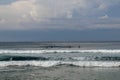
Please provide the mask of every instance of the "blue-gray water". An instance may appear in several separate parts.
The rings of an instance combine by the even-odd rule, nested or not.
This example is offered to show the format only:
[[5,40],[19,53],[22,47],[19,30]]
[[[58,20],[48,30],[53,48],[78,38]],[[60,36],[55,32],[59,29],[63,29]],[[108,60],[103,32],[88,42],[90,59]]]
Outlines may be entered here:
[[0,45],[0,79],[3,80],[50,80],[119,80],[120,78],[119,76],[120,72],[120,42],[1,42]]

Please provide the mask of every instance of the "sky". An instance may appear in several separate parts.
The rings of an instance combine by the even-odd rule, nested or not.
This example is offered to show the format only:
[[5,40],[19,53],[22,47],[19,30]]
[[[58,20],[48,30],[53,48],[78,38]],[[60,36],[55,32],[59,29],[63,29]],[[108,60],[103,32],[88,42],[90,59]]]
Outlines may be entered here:
[[120,41],[120,0],[0,0],[0,41]]

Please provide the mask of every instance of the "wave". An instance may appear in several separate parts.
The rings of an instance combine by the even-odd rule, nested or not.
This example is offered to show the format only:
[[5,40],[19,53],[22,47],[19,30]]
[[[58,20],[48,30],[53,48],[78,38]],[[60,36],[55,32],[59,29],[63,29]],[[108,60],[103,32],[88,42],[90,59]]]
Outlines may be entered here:
[[0,61],[24,61],[28,60],[26,61],[37,60],[48,60],[50,59],[46,57],[42,57],[38,56],[40,57],[30,56],[14,56],[8,55],[6,56],[0,56]]
[[77,57],[54,57],[56,56],[52,57],[48,57],[38,56],[39,57],[33,56],[17,56],[13,55],[15,56],[9,55],[4,56],[6,55],[2,56],[0,56],[0,61],[34,61],[32,60],[37,61],[47,61],[51,60],[58,61],[120,61],[120,57],[118,56],[101,56],[87,57],[89,56],[85,57],[79,57],[81,56]]
[[4,67],[15,66],[34,66],[38,67],[36,66],[41,67],[50,67],[64,65],[74,66],[83,67],[120,67],[120,62],[115,62],[111,61],[113,62],[101,61],[72,61],[74,62],[66,61],[1,61],[0,63],[0,67]]
[[[46,61],[50,60],[61,61],[81,61],[88,60],[92,60],[92,58],[90,57],[79,57],[81,56],[77,57],[61,57],[57,56],[59,57],[51,56],[53,57],[41,56],[22,56],[18,55],[20,56],[16,55],[3,55],[1,56],[0,57],[0,61],[33,61],[31,60],[38,61]],[[97,57],[96,59],[101,59]]]
[[23,52],[23,54],[28,53],[38,53],[36,54],[45,53],[120,53],[120,50],[118,49],[109,50],[105,49],[107,50],[103,49],[98,49],[100,50],[0,50],[0,54],[6,53],[10,53],[8,54],[12,53],[12,54],[16,53],[20,54],[18,53],[22,54]]
[[54,57],[56,56],[49,57],[45,56],[47,57],[43,56],[22,56],[8,55],[3,55],[5,56],[0,56],[0,61],[34,61],[32,60],[37,61],[51,61],[49,60],[56,61],[120,61],[120,57],[118,56],[99,56],[89,57],[91,56],[83,57],[80,56],[76,57],[71,57],[73,56],[69,57],[58,57],[60,56]]

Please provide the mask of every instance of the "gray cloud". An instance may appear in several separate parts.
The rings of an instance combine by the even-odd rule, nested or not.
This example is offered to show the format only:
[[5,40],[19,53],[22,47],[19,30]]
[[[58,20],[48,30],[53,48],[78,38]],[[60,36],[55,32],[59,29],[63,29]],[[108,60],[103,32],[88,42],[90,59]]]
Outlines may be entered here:
[[[0,29],[10,30],[14,30],[39,29],[81,29],[87,29],[106,28],[119,28],[120,24],[119,26],[120,20],[118,16],[118,19],[114,18],[109,18],[112,17],[105,13],[113,6],[118,5],[120,2],[119,0],[111,0],[107,1],[103,0],[18,0],[14,2],[14,0],[8,0],[8,2],[4,0],[4,2],[3,4],[3,2],[0,2],[2,5],[0,5],[0,25]],[[11,4],[6,4],[4,5],[4,3],[5,3],[9,3]]]

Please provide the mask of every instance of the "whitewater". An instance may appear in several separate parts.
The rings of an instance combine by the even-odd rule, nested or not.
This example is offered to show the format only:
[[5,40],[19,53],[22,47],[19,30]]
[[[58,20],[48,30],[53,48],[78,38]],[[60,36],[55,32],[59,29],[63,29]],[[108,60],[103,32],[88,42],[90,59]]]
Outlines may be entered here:
[[31,53],[38,53],[36,54],[45,53],[120,53],[120,50],[116,49],[115,50],[113,49],[114,50],[110,49],[112,50],[108,49],[110,50],[105,49],[91,50],[71,50],[67,49],[69,50],[0,50],[0,54],[10,53],[15,54],[13,53],[18,54]]
[[106,61],[78,61],[72,62],[68,61],[64,62],[66,61],[4,61],[0,62],[0,67],[7,67],[12,66],[10,67],[14,66],[12,67],[17,66],[29,66],[44,67],[51,67],[55,66],[66,65],[74,67],[74,66],[79,67],[120,67],[120,62],[116,62],[114,61],[110,62]]
[[[7,57],[5,55],[5,59],[4,58],[4,56],[1,56],[2,60],[3,59],[1,62],[0,60],[0,67],[17,66],[31,66],[46,67],[50,67],[64,65],[72,66],[85,67],[120,67],[120,61],[101,61],[93,60],[93,57],[91,60],[91,57],[77,56],[63,57],[65,55],[72,54],[70,55],[79,54],[94,54],[92,53],[97,54],[101,54],[101,53],[105,55],[105,54],[109,55],[107,54],[120,54],[120,50],[104,50],[106,49],[102,50],[104,49],[98,50],[71,50],[65,49],[67,50],[0,50],[0,54],[3,55],[8,54],[7,55]],[[29,56],[30,54],[38,54],[41,56],[35,56],[35,57],[32,55],[33,56]],[[45,54],[52,55],[52,57],[49,57]],[[3,61],[6,60],[7,59],[8,56],[10,58],[6,61]],[[41,54],[45,56],[44,57],[42,56],[41,55]],[[58,55],[57,57],[53,55]],[[17,55],[19,54],[19,56],[15,56]],[[63,56],[61,57],[59,57],[61,55]],[[28,54],[25,56],[23,55]],[[11,60],[9,59],[14,58]],[[64,53],[64,55],[63,54],[61,53]]]
[[0,43],[0,67],[19,66],[32,66],[45,67],[49,67],[65,65],[71,66],[84,67],[120,67],[120,42],[105,42],[87,43],[76,42],[70,43],[38,43],[40,42],[35,43],[31,43],[23,42],[25,43],[15,42],[10,42],[8,43]]

